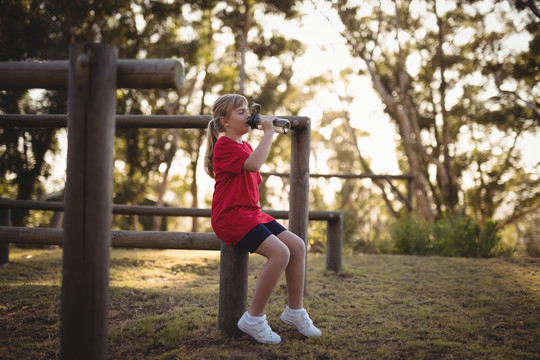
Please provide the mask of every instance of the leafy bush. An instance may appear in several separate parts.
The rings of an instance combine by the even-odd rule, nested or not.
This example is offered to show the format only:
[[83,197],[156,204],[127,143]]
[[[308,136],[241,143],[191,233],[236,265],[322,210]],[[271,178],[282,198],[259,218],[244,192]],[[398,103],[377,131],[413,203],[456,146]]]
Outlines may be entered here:
[[431,243],[430,239],[431,233],[431,227],[429,223],[419,221],[412,214],[408,213],[401,216],[400,220],[393,223],[390,230],[392,239],[394,244],[393,248],[393,252],[399,254],[426,255],[430,252]]
[[484,258],[510,255],[514,250],[502,243],[502,238],[499,233],[499,229],[496,222],[488,220],[482,228],[474,219],[461,212],[456,213],[448,213],[434,224],[420,221],[410,214],[404,215],[391,226],[391,234],[394,245],[394,253],[401,254],[428,255],[435,255],[453,257],[480,257]]
[[507,245],[502,241],[502,237],[499,233],[499,228],[496,222],[488,220],[485,225],[481,230],[479,235],[478,248],[478,257],[488,258],[491,257],[497,257],[508,256],[512,254],[515,250],[514,248]]
[[480,231],[480,226],[470,218],[461,213],[451,214],[447,214],[436,223],[433,228],[434,241],[433,248],[434,253],[441,256],[468,257],[477,257],[476,244]]
[[309,245],[308,250],[311,253],[326,253],[326,246],[327,239],[326,228],[327,224],[321,221],[316,221],[314,222],[310,222],[309,226],[310,226],[309,230],[308,245]]

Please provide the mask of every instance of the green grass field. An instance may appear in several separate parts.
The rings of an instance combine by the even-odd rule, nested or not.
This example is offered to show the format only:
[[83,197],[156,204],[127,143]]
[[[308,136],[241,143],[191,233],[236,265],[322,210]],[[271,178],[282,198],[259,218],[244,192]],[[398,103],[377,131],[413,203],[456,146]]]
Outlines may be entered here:
[[[279,320],[279,315],[286,304],[286,292],[284,280],[279,284],[267,309],[269,324],[284,338],[280,345],[261,345],[246,336],[223,338],[217,330],[219,273],[219,252],[164,250],[111,250],[108,358],[113,359],[517,359],[540,359],[540,259],[517,257],[510,259],[483,259],[374,255],[343,255],[343,272],[337,275],[325,270],[325,256],[309,254],[305,306],[324,335],[320,339],[307,339]],[[61,250],[19,249],[11,246],[11,262],[0,269],[0,359],[57,359],[59,346],[61,283]],[[250,257],[250,296],[263,259],[255,255]]]

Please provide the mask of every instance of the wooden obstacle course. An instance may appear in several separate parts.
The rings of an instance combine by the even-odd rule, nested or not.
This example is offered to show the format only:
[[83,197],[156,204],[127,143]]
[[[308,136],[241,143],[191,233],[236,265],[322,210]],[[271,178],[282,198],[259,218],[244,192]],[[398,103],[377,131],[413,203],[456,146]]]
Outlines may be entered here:
[[[27,62],[0,62],[0,90],[39,88],[68,90],[68,116],[64,119],[54,119],[55,126],[68,124],[68,159],[65,201],[65,226],[62,232],[64,249],[63,264],[60,356],[64,359],[106,359],[107,345],[108,269],[111,242],[112,181],[113,142],[116,125],[116,88],[178,88],[182,86],[183,78],[181,62],[173,60],[118,60],[117,48],[102,44],[77,44],[70,47],[69,61]],[[291,134],[290,223],[289,229],[306,241],[308,225],[309,164],[310,126],[308,118],[305,122],[293,121]],[[223,271],[238,278],[220,280],[220,330],[228,336],[238,332],[235,321],[240,308],[246,308],[247,280],[247,253],[225,246],[221,246],[221,259]],[[31,126],[24,115],[14,124],[8,125],[4,122],[0,126]],[[0,259],[9,258],[9,245],[5,242],[0,249]],[[0,215],[0,225],[9,225],[9,213],[6,209]],[[41,126],[45,116],[34,115],[41,118],[33,126]],[[9,122],[10,114],[1,118]]]
[[[206,232],[193,233],[192,232],[139,231],[113,230],[111,234],[111,248],[143,248],[197,250],[221,250],[221,242],[214,233]],[[337,272],[341,270],[342,237],[343,227],[343,211],[308,211],[308,217],[309,221],[325,221],[327,225],[327,270]],[[63,245],[63,229],[8,227],[9,219],[0,224],[0,244],[17,243],[45,245]],[[204,217],[208,219],[211,215],[211,209],[123,205],[112,205],[112,214],[119,215]],[[62,212],[64,211],[64,203],[51,201],[15,200],[0,198],[0,211],[6,211],[13,208]],[[267,213],[277,219],[289,219],[289,212],[284,210],[263,210]]]

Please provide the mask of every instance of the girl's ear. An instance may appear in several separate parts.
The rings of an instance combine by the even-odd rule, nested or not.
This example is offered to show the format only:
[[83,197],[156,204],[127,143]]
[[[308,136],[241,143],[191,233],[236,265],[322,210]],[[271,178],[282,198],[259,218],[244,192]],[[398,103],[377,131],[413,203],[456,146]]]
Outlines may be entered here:
[[228,123],[228,121],[226,117],[225,116],[221,116],[219,119],[219,120],[223,127],[226,127]]

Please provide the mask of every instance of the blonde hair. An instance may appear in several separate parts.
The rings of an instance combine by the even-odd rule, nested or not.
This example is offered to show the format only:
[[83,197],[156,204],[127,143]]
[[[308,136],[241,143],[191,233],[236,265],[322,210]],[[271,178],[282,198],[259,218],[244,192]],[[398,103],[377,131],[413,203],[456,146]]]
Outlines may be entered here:
[[215,144],[219,138],[219,134],[225,132],[225,128],[220,120],[222,116],[226,119],[230,116],[231,112],[243,105],[247,105],[248,101],[244,96],[236,94],[227,94],[221,96],[214,102],[213,109],[213,119],[209,122],[208,127],[207,147],[204,162],[205,170],[210,177],[214,178],[215,176],[213,165],[213,153]]

